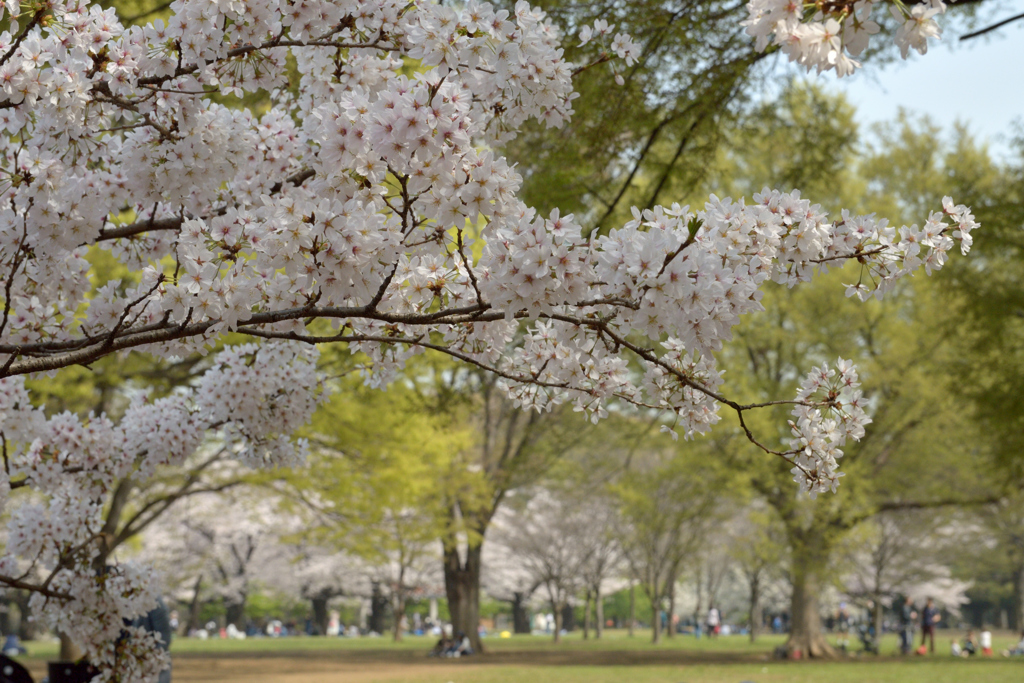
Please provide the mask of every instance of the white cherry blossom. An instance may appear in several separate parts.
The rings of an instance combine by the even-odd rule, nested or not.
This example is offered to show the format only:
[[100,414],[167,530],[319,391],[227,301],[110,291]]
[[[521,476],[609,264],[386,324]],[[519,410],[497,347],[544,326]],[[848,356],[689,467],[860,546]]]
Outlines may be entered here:
[[[687,437],[711,430],[724,407],[742,416],[757,407],[730,400],[715,357],[743,315],[760,311],[761,287],[770,280],[792,287],[808,282],[815,272],[853,261],[860,265],[849,295],[883,297],[901,276],[941,268],[956,244],[966,254],[976,225],[969,209],[948,198],[920,226],[892,226],[877,216],[829,215],[797,192],[762,191],[749,201],[712,197],[701,207],[657,206],[589,238],[574,215],[540,214],[516,197],[522,181],[515,164],[495,151],[530,119],[557,128],[573,117],[573,76],[602,63],[631,65],[641,56],[638,44],[602,19],[580,30],[582,64],[565,61],[560,32],[543,13],[520,0],[511,12],[474,1],[454,7],[423,0],[175,0],[168,19],[125,28],[111,11],[82,0],[55,0],[40,4],[3,3],[11,24],[0,40],[0,429],[6,466],[0,475],[0,504],[20,488],[36,493],[12,508],[0,582],[23,587],[28,565],[49,576],[32,587],[40,617],[75,638],[106,680],[152,681],[165,663],[151,639],[122,625],[151,606],[157,589],[152,572],[140,565],[122,564],[96,572],[103,506],[117,480],[184,461],[207,437],[217,439],[247,466],[273,467],[300,462],[305,446],[290,435],[309,419],[322,395],[315,344],[335,342],[363,356],[366,382],[383,388],[396,379],[410,356],[429,348],[498,374],[507,395],[524,408],[544,410],[562,402],[599,421],[613,401],[666,412],[668,429]],[[216,353],[202,378],[159,399],[139,394],[118,421],[107,415],[48,414],[34,407],[24,379],[131,351],[172,358],[218,350],[229,333],[248,339]],[[811,494],[835,488],[843,443],[861,437],[867,419],[853,367],[844,361],[812,371],[795,400],[788,451],[757,443],[792,464],[798,485]],[[870,2],[836,3],[837,12],[804,20],[802,4],[753,0],[747,29],[762,49],[773,43],[806,67],[848,73],[876,28]],[[908,12],[897,41],[924,52],[942,3]],[[269,92],[266,108],[247,109],[237,96]],[[119,280],[95,264],[118,263]]]

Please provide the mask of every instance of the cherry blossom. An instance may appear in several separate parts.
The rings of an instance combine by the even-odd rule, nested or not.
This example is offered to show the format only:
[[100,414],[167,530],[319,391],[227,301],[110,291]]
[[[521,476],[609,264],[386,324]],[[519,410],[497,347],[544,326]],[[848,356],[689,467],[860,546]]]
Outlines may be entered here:
[[900,24],[894,40],[905,60],[912,49],[923,55],[927,52],[929,38],[940,38],[941,30],[934,17],[945,12],[946,4],[941,0],[932,0],[910,7],[899,1],[859,0],[809,4],[792,0],[750,0],[747,4],[749,18],[743,22],[749,35],[755,38],[758,50],[764,50],[770,45],[777,46],[793,61],[819,73],[833,69],[839,77],[851,75],[861,65],[856,59],[867,48],[871,37],[880,31],[880,26],[871,18],[875,5],[887,5],[894,20]]
[[[566,402],[596,422],[614,401],[670,414],[664,428],[689,437],[712,429],[723,406],[742,417],[757,407],[729,400],[715,357],[743,315],[761,311],[761,288],[769,281],[796,287],[824,269],[853,261],[860,269],[847,294],[883,297],[902,276],[941,268],[954,245],[968,251],[975,219],[949,197],[921,226],[890,226],[883,217],[828,214],[797,192],[762,191],[749,201],[712,197],[701,207],[672,206],[633,211],[631,221],[586,236],[578,218],[555,210],[543,216],[516,197],[523,178],[497,150],[529,120],[557,128],[573,117],[573,77],[606,63],[614,71],[640,58],[638,44],[602,19],[580,30],[582,63],[565,61],[559,28],[522,0],[510,11],[472,1],[456,7],[420,0],[175,0],[169,19],[126,28],[111,10],[80,0],[4,3],[10,25],[0,38],[0,430],[6,466],[0,476],[0,504],[17,488],[33,492],[12,511],[0,583],[34,590],[41,618],[76,639],[107,680],[152,680],[165,663],[143,633],[122,631],[123,620],[146,612],[157,592],[154,576],[142,565],[93,566],[101,536],[101,512],[115,481],[184,461],[207,439],[218,440],[248,466],[273,467],[301,462],[305,446],[290,435],[310,417],[322,395],[315,345],[340,342],[362,357],[366,382],[385,388],[412,355],[431,349],[498,374],[509,397],[525,408],[544,410]],[[48,414],[34,407],[24,380],[130,351],[170,358],[215,351],[205,376],[163,398],[136,397],[123,416]],[[812,494],[836,487],[842,443],[860,437],[867,422],[852,366],[843,362],[812,371],[796,398],[788,451],[751,441],[791,463],[801,489]],[[773,42],[805,66],[848,73],[876,27],[871,2],[835,3],[836,11],[804,21],[801,4],[753,0],[747,29],[763,49]],[[896,41],[923,52],[943,4],[909,12]],[[263,97],[260,107],[243,107],[242,95]],[[31,584],[25,563],[47,574]],[[117,262],[119,279],[98,264]]]

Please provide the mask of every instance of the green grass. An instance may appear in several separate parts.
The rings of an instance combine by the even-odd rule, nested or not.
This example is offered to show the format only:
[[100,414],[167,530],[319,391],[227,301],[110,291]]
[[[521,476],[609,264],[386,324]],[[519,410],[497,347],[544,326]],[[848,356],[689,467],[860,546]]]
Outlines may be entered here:
[[[940,631],[935,657],[897,657],[897,636],[888,633],[882,641],[882,657],[856,655],[839,661],[813,662],[781,662],[768,659],[773,648],[785,641],[783,636],[762,636],[752,645],[745,636],[728,636],[712,640],[681,635],[652,646],[649,632],[638,631],[632,639],[623,631],[607,631],[603,640],[582,640],[579,633],[569,634],[557,645],[544,636],[489,637],[484,641],[492,657],[476,657],[463,660],[429,660],[424,656],[435,640],[431,637],[407,637],[398,644],[387,638],[256,638],[243,641],[175,639],[171,653],[183,657],[290,657],[332,657],[361,666],[364,661],[379,678],[359,679],[392,683],[642,683],[932,683],[1019,683],[1024,680],[1024,659],[1006,660],[997,653],[1015,643],[1012,633],[997,633],[994,639],[996,658],[954,659],[949,654],[949,640],[963,636],[959,631]],[[27,643],[32,660],[53,659],[58,651],[55,642]]]
[[[489,652],[532,651],[556,652],[659,651],[672,650],[691,651],[695,653],[714,653],[719,656],[733,654],[741,658],[755,654],[768,654],[777,646],[785,642],[785,635],[762,635],[752,644],[747,636],[733,635],[711,639],[680,635],[665,639],[658,645],[650,643],[650,630],[638,630],[631,639],[625,630],[605,630],[602,640],[583,640],[580,631],[564,635],[560,644],[553,643],[550,636],[515,635],[510,638],[487,637],[483,640]],[[172,654],[200,653],[215,654],[244,653],[300,653],[310,651],[408,651],[427,652],[437,640],[431,636],[406,636],[396,644],[390,637],[328,638],[307,637],[255,638],[243,640],[200,639],[177,637],[172,644]],[[25,642],[31,658],[53,658],[59,648],[54,640]],[[963,637],[962,632],[939,630],[936,640],[937,654],[946,655],[949,651],[949,640]],[[1019,640],[1012,633],[997,633],[993,639],[996,652],[1013,646]],[[898,637],[894,634],[885,634],[881,643],[882,656],[895,655],[898,649]],[[851,650],[859,651],[859,644],[854,640]]]

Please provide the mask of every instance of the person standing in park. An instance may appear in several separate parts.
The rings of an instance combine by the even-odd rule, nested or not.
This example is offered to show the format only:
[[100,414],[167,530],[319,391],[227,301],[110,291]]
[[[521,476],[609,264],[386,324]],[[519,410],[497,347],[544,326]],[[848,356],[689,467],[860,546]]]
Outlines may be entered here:
[[911,597],[907,596],[901,609],[900,618],[900,622],[901,654],[907,655],[912,648],[914,623],[917,617]]
[[941,618],[938,610],[934,607],[934,603],[933,599],[929,597],[926,602],[926,605],[922,613],[922,641],[921,646],[924,647],[926,639],[930,640],[929,649],[930,654],[935,652],[935,626]]
[[715,637],[718,635],[720,628],[720,611],[712,604],[708,611],[707,620],[707,625],[708,637]]
[[838,634],[837,645],[845,652],[849,645],[850,617],[849,611],[845,602],[840,604],[837,619],[837,627]]

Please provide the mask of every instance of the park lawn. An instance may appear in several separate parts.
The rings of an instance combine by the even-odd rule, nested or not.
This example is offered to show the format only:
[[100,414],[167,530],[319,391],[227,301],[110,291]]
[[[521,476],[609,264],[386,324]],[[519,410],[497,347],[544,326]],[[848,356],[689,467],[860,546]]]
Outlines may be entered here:
[[[716,659],[734,656],[739,659],[760,655],[766,656],[785,641],[786,635],[760,635],[755,643],[750,643],[748,636],[736,635],[698,639],[684,635],[667,638],[657,645],[650,643],[650,630],[638,629],[634,637],[629,637],[624,629],[606,629],[602,638],[583,640],[579,631],[564,635],[561,643],[555,644],[550,636],[534,635],[516,635],[509,638],[488,637],[483,640],[487,651],[496,653],[534,651],[549,652],[594,652],[627,651],[632,652],[677,650],[689,652],[714,654]],[[371,651],[382,656],[389,652],[401,653],[403,659],[417,652],[427,653],[437,640],[432,636],[406,636],[397,644],[389,637],[328,638],[299,636],[279,638],[262,637],[238,640],[175,638],[171,649],[172,654],[254,654],[318,652]],[[42,640],[25,643],[31,658],[53,659],[59,650],[56,640]],[[937,656],[947,656],[951,639],[962,639],[963,632],[956,630],[939,630],[936,639]],[[1020,638],[1011,632],[995,632],[993,638],[995,653],[1014,646]],[[896,655],[898,650],[898,635],[887,632],[881,640],[881,655]],[[856,656],[861,644],[852,636],[850,650]],[[835,643],[834,635],[828,641]]]
[[[736,635],[711,639],[680,635],[655,645],[650,642],[650,630],[638,629],[634,637],[629,637],[626,630],[607,629],[601,640],[593,639],[583,640],[579,631],[563,635],[561,643],[555,644],[551,636],[537,635],[516,635],[509,638],[488,637],[483,640],[488,652],[531,651],[564,651],[605,652],[611,650],[637,651],[688,650],[700,652],[739,653],[769,653],[777,646],[785,642],[785,636],[764,635],[751,645],[747,636]],[[286,653],[345,651],[361,651],[428,652],[438,640],[435,636],[406,636],[396,644],[390,636],[349,638],[293,637],[273,638],[259,637],[242,640],[182,638],[174,638],[171,649],[173,654]],[[25,643],[30,657],[53,659],[58,651],[57,640],[39,640]]]
[[[425,656],[435,638],[411,636],[396,644],[388,638],[255,638],[242,641],[175,639],[171,651],[177,661],[175,680],[184,683],[283,683],[699,683],[1020,683],[1024,680],[1024,659],[1004,660],[997,652],[1016,642],[1011,633],[997,633],[994,639],[997,655],[993,658],[954,659],[948,654],[949,640],[963,635],[957,631],[940,631],[936,656],[896,657],[897,639],[892,633],[883,638],[881,657],[855,655],[835,661],[771,661],[770,652],[784,641],[784,636],[762,636],[752,645],[745,636],[727,636],[713,640],[679,636],[655,646],[649,642],[649,630],[629,639],[624,631],[607,631],[602,641],[582,640],[579,633],[570,634],[557,645],[544,635],[485,639],[489,655],[459,659],[432,659]],[[41,672],[44,660],[53,659],[57,651],[55,642],[28,643],[30,650],[27,666]]]
[[370,683],[587,683],[753,683],[1018,683],[1024,679],[1024,662],[1001,660],[930,661],[926,660],[810,663],[790,662],[761,665],[731,664],[668,666],[602,666],[563,666],[559,667],[539,666],[474,667],[460,672],[457,666],[412,675],[399,673],[366,679]]

